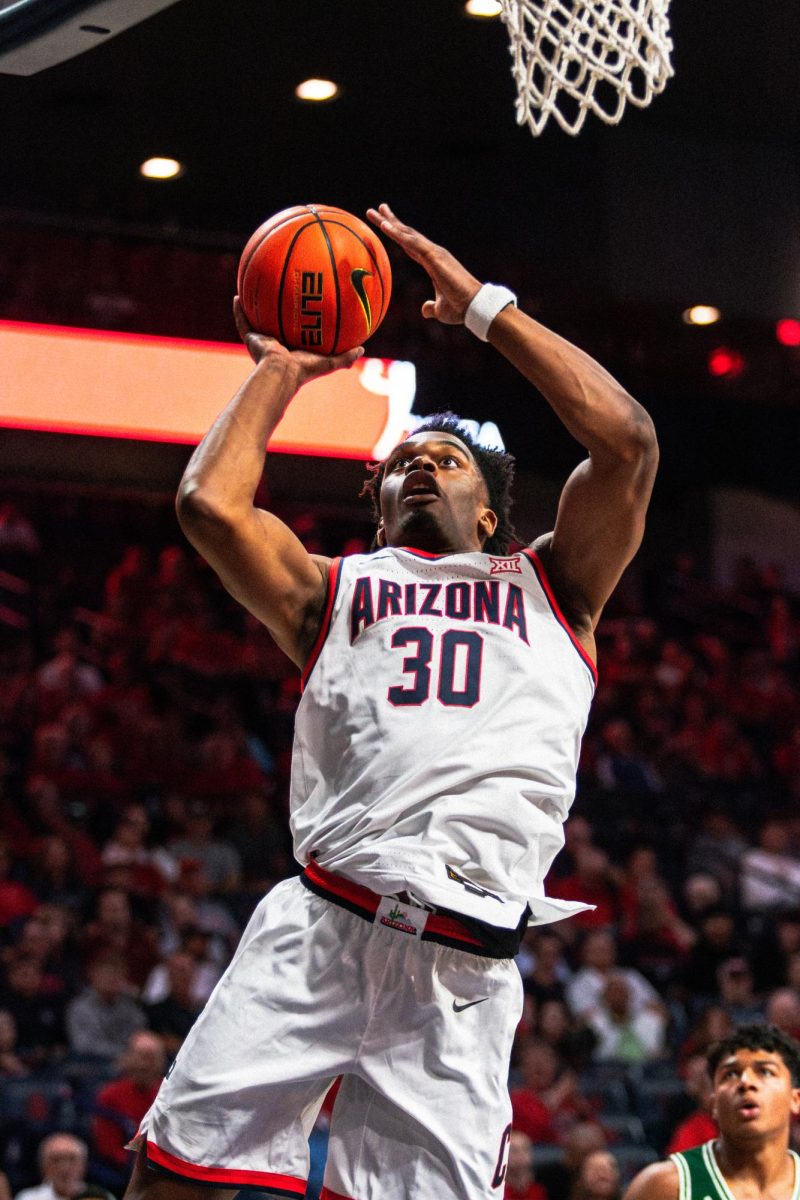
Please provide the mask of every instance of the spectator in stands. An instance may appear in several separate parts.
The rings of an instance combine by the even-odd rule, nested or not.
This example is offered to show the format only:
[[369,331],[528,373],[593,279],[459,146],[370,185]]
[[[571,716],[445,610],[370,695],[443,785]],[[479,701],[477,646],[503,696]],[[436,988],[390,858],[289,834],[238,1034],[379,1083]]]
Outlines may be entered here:
[[151,1031],[142,1031],[131,1035],[126,1049],[119,1061],[119,1077],[99,1090],[95,1099],[95,1115],[92,1122],[92,1146],[105,1183],[112,1188],[124,1188],[130,1174],[129,1153],[124,1147],[135,1134],[144,1115],[152,1103],[165,1072],[166,1058],[162,1039]]
[[185,893],[174,890],[165,895],[159,914],[159,942],[162,961],[153,969],[141,996],[146,1003],[154,1003],[164,998],[168,991],[168,979],[164,960],[178,950],[185,950],[195,962],[196,972],[193,988],[194,1001],[202,1006],[209,997],[220,977],[228,956],[227,942],[201,926],[199,911],[192,898]]
[[291,856],[288,850],[285,824],[278,820],[263,789],[246,792],[237,806],[237,817],[227,831],[226,840],[239,856],[242,872],[242,888],[253,894],[263,895],[275,881],[285,877],[291,871]]
[[65,1048],[67,1040],[64,1021],[64,999],[57,995],[46,995],[43,989],[44,973],[40,963],[32,958],[13,954],[6,968],[6,984],[0,995],[0,1006],[12,1014],[17,1028],[17,1053],[31,1069],[40,1066]]
[[64,908],[74,913],[85,908],[89,891],[89,880],[78,870],[74,842],[53,832],[39,839],[35,861],[31,864],[30,877],[31,887],[40,902]]
[[742,855],[740,867],[741,902],[744,909],[753,912],[791,908],[796,908],[800,902],[800,861],[793,852],[788,823],[784,819],[774,816],[767,819],[759,829],[758,848],[748,850]]
[[0,503],[0,559],[7,569],[18,556],[22,558],[34,557],[40,553],[41,543],[35,527],[14,501],[7,500]]
[[196,1000],[195,984],[198,968],[192,956],[184,951],[177,951],[165,962],[169,991],[160,1001],[146,1005],[146,1013],[150,1029],[161,1037],[165,1048],[170,1057],[174,1057],[192,1026],[202,1006]]
[[102,675],[96,668],[85,660],[77,630],[71,626],[64,626],[55,636],[53,646],[55,655],[36,670],[36,682],[50,709],[75,697],[96,695],[103,687]]
[[601,733],[602,749],[597,760],[597,778],[603,788],[618,795],[644,797],[660,793],[664,787],[663,781],[653,762],[647,758],[638,744],[630,721],[617,716],[605,724]]
[[5,1009],[0,1009],[0,1079],[17,1078],[28,1074],[29,1068],[23,1061],[18,1052],[16,1022],[12,1013]]
[[550,1000],[560,1001],[564,999],[565,987],[572,974],[565,958],[563,941],[559,935],[547,927],[531,927],[524,937],[520,953],[517,959],[526,993],[530,994],[540,1004]]
[[749,961],[744,957],[734,957],[723,962],[718,969],[717,976],[718,991],[721,1002],[728,1012],[734,1025],[754,1023],[763,1021],[763,1008],[754,995],[754,983]]
[[788,974],[792,958],[800,952],[800,909],[791,909],[779,913],[766,923],[763,932],[754,945],[752,958],[757,990],[765,992],[789,983]]
[[35,910],[37,906],[37,897],[26,884],[12,878],[13,864],[10,849],[5,842],[0,841],[0,930],[6,929]]
[[208,956],[224,967],[237,946],[241,930],[226,904],[212,896],[212,885],[202,864],[191,860],[187,860],[182,863],[175,889],[191,901],[195,914],[196,925],[209,937],[205,948]]
[[88,1156],[87,1146],[83,1141],[69,1133],[57,1132],[44,1138],[39,1147],[38,1157],[41,1180],[39,1185],[24,1189],[17,1193],[15,1200],[71,1200],[83,1188]]
[[535,1026],[536,1036],[551,1046],[561,1060],[568,1067],[578,1070],[584,1067],[591,1057],[595,1042],[593,1032],[580,1022],[572,1022],[565,1002],[557,999],[548,999],[539,1003]]
[[587,1155],[582,1161],[569,1200],[618,1200],[621,1194],[621,1182],[619,1166],[612,1153],[607,1150],[595,1150]]
[[518,1129],[512,1129],[509,1140],[505,1179],[504,1200],[548,1200],[548,1196],[542,1185],[536,1181],[534,1173],[534,1147],[529,1137]]
[[767,1023],[776,1027],[797,1040],[800,1036],[800,996],[793,987],[783,987],[775,990],[768,995],[764,1009],[764,1018]]
[[598,1041],[592,1055],[597,1060],[614,1060],[634,1064],[651,1061],[662,1056],[665,1048],[666,1018],[661,1006],[647,1005],[636,1010],[632,998],[632,992],[626,974],[615,972],[608,975],[601,997],[592,1009],[586,1013],[586,1021]]
[[591,1153],[607,1149],[607,1139],[602,1127],[595,1121],[586,1120],[577,1123],[565,1133],[563,1140],[563,1157],[560,1161],[544,1164],[537,1168],[537,1176],[545,1188],[551,1200],[570,1197],[573,1188],[579,1175],[582,1164]]
[[695,872],[684,879],[682,891],[682,913],[688,923],[692,928],[697,929],[699,923],[708,911],[719,907],[722,902],[722,890],[718,879],[713,875],[707,872]]
[[132,867],[132,891],[136,896],[153,897],[162,894],[168,884],[176,878],[178,871],[174,858],[162,847],[150,848],[147,843],[150,830],[150,822],[146,808],[143,804],[131,803],[124,808],[111,837],[103,848],[101,856],[105,867],[121,864]]
[[616,887],[616,874],[610,864],[608,856],[603,850],[593,846],[577,846],[574,852],[575,873],[553,882],[551,890],[561,898],[582,901],[595,907],[591,910],[579,913],[572,918],[569,925],[584,929],[606,928],[615,924],[619,915],[618,899]]
[[564,825],[564,832],[565,842],[562,850],[557,857],[551,870],[551,877],[559,879],[575,872],[576,868],[575,855],[579,848],[593,844],[593,832],[590,822],[582,815],[573,810]]
[[124,962],[114,958],[95,961],[88,969],[89,985],[68,1005],[66,1018],[70,1049],[75,1053],[113,1059],[122,1054],[131,1035],[146,1026],[146,1017],[141,1007],[128,992],[127,972]]
[[729,1013],[721,1004],[715,1003],[706,1006],[702,1011],[699,1018],[680,1047],[678,1058],[678,1065],[684,1068],[691,1057],[698,1054],[705,1055],[711,1044],[724,1038],[733,1030],[733,1023]]
[[214,818],[209,806],[205,801],[194,799],[187,804],[185,834],[170,843],[169,852],[180,865],[192,864],[200,867],[208,881],[210,893],[230,892],[238,888],[241,877],[241,863],[237,851],[227,842],[214,837]]
[[631,968],[618,968],[617,963],[618,950],[614,936],[607,930],[596,930],[587,934],[581,948],[581,966],[567,986],[567,1001],[574,1018],[584,1018],[589,1011],[595,1009],[600,1001],[607,981],[612,974],[621,974],[628,983],[631,1007],[634,1013],[648,1008],[661,1013],[662,1007],[657,992],[638,970]]
[[519,1051],[519,1070],[522,1084],[511,1092],[514,1126],[527,1134],[533,1142],[560,1141],[567,1129],[580,1120],[593,1115],[591,1105],[581,1094],[577,1074],[562,1062],[553,1046],[539,1038],[528,1038],[523,1041]]
[[661,989],[665,989],[679,974],[696,939],[696,934],[680,917],[665,881],[656,874],[638,879],[635,907],[631,906],[623,940],[626,955],[648,979]]
[[718,1132],[718,1126],[711,1114],[712,1104],[712,1082],[708,1073],[705,1053],[692,1055],[686,1062],[683,1071],[685,1092],[694,1102],[696,1108],[673,1129],[666,1151],[667,1155],[695,1147],[716,1137]]
[[742,941],[737,932],[734,916],[731,910],[723,907],[716,907],[707,910],[700,918],[698,936],[686,959],[682,974],[683,987],[692,996],[704,998],[707,1002],[717,994],[719,969],[722,964],[742,951]]
[[729,813],[720,808],[712,808],[701,813],[701,828],[691,842],[687,853],[686,866],[690,872],[707,871],[719,880],[726,903],[734,900],[740,860],[748,845]]
[[81,960],[88,966],[100,959],[107,960],[112,958],[124,963],[128,981],[138,990],[143,986],[150,972],[160,958],[156,928],[135,918],[128,893],[120,888],[107,887],[97,893],[94,916],[87,926],[80,941]]

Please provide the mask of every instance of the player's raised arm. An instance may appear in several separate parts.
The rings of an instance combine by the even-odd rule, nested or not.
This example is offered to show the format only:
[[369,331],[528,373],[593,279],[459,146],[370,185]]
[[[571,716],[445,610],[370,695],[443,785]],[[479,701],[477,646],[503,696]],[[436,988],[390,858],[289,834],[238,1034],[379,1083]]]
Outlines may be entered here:
[[577,630],[590,640],[603,606],[642,540],[645,515],[659,458],[653,423],[645,411],[608,372],[587,354],[514,307],[512,295],[497,288],[482,293],[481,283],[448,252],[398,220],[386,204],[368,211],[371,220],[429,273],[436,297],[423,305],[423,316],[449,324],[467,323],[482,333],[539,390],[574,437],[585,447],[590,456],[575,469],[564,487],[553,533],[536,545],[545,557],[561,602]]
[[227,590],[269,628],[281,648],[302,668],[314,639],[325,596],[328,560],[310,555],[290,529],[274,515],[254,506],[254,497],[263,471],[265,446],[298,389],[311,379],[352,363],[362,354],[361,347],[333,358],[289,350],[276,341],[253,332],[244,317],[237,299],[234,310],[238,330],[257,366],[199,444],[189,462],[180,485],[176,505],[179,521],[188,539],[216,571]]

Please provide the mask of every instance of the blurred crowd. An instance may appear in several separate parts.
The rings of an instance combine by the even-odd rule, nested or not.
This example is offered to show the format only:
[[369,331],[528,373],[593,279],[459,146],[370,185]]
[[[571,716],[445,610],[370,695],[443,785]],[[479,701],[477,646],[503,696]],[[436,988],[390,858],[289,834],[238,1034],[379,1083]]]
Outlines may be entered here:
[[[255,902],[277,881],[297,871],[288,834],[287,803],[293,716],[299,696],[297,672],[180,538],[167,502],[23,495],[0,505],[0,1162],[12,1195],[33,1187],[23,1200],[69,1200],[86,1180],[119,1193],[130,1169],[126,1148],[165,1071],[229,960]],[[707,1045],[739,1022],[764,1019],[800,1035],[800,606],[773,571],[742,562],[731,585],[721,590],[691,554],[685,553],[621,586],[599,631],[600,683],[583,749],[577,799],[547,888],[551,895],[588,900],[595,908],[569,921],[527,932],[518,960],[527,999],[514,1050],[510,1083],[515,1116],[505,1193],[513,1200],[597,1200],[614,1197],[632,1172],[669,1149],[696,1144],[713,1134],[703,1056]],[[362,517],[327,519],[311,510],[286,514],[308,548],[324,554],[365,549],[370,535]],[[315,1130],[316,1166],[324,1148],[330,1101]]]

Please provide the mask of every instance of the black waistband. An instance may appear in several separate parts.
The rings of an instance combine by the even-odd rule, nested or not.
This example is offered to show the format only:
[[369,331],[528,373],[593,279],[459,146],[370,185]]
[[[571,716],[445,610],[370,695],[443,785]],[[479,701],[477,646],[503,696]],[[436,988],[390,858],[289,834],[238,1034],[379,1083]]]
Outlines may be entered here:
[[[516,929],[500,928],[461,913],[438,906],[431,910],[420,938],[425,941],[431,941],[483,957],[506,959],[515,957],[526,929],[530,909],[526,908]],[[380,902],[385,898],[365,887],[326,870],[312,860],[300,877],[304,886],[316,894],[374,924]]]

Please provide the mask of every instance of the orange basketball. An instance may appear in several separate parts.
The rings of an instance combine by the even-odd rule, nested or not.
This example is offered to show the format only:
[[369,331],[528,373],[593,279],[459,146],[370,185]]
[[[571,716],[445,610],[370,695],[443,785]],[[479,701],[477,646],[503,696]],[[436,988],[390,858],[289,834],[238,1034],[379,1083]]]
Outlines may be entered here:
[[371,227],[350,213],[336,207],[309,204],[288,208],[272,216],[255,231],[244,248],[238,268],[238,291],[245,315],[255,330],[276,338],[289,348],[309,350],[323,355],[338,354],[362,344],[375,332],[385,316],[391,293],[391,270],[385,248]]

